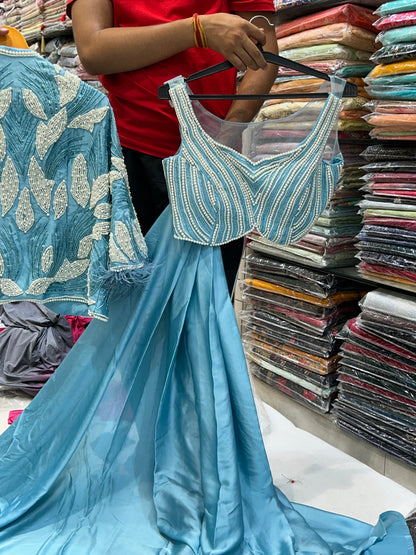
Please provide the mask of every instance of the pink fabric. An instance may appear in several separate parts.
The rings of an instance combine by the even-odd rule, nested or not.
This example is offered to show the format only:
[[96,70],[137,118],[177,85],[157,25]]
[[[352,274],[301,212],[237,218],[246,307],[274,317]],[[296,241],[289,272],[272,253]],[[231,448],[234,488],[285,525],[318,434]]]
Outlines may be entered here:
[[65,315],[66,320],[70,323],[72,331],[74,344],[79,338],[82,334],[89,323],[91,322],[92,318],[90,318],[79,316]]
[[416,11],[410,11],[408,12],[400,13],[396,13],[391,15],[387,17],[381,18],[375,23],[375,28],[380,31],[384,31],[393,28],[411,25],[416,25]]
[[9,411],[8,419],[8,423],[9,425],[13,423],[23,411],[24,410],[13,410]]

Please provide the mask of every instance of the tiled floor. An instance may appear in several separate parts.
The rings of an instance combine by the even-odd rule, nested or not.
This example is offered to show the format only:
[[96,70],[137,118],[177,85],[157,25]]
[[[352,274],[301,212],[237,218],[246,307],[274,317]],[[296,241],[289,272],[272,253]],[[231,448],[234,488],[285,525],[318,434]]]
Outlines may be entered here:
[[[347,515],[371,523],[376,521],[380,513],[386,510],[397,510],[406,516],[416,505],[416,497],[413,493],[314,436],[297,428],[287,419],[270,407],[258,400],[258,408],[265,444],[275,483],[292,501],[314,506],[322,509]],[[10,410],[25,408],[31,398],[24,396],[8,396],[0,395],[0,432],[7,428],[7,418]]]

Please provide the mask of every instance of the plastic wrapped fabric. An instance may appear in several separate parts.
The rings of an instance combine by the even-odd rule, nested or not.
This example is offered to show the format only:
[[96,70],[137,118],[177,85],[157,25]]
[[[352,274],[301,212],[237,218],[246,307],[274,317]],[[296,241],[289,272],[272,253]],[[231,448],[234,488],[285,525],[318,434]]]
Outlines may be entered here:
[[376,37],[376,42],[380,42],[383,46],[395,44],[400,43],[411,43],[416,41],[416,25],[410,25],[405,27],[399,27],[385,31],[380,32]]
[[276,30],[276,37],[277,39],[300,32],[325,25],[337,23],[347,23],[361,27],[374,32],[373,23],[378,19],[370,9],[352,4],[345,4],[324,10],[313,14],[298,18],[292,21],[277,25]]
[[408,12],[397,13],[378,19],[374,22],[374,26],[378,31],[382,31],[398,27],[412,25],[416,24],[416,11],[406,11]]
[[391,243],[387,243],[371,241],[364,241],[362,240],[356,244],[357,249],[361,252],[384,253],[393,255],[405,258],[416,258],[416,248],[407,246],[397,245]]
[[253,375],[264,382],[310,408],[313,408],[325,413],[329,412],[332,402],[336,395],[336,393],[334,393],[332,398],[324,398],[308,390],[306,390],[300,386],[284,378],[277,375],[272,371],[262,367],[254,362],[250,362],[250,370]]
[[371,277],[380,284],[390,285],[394,284],[405,285],[407,289],[411,290],[416,292],[416,288],[415,284],[416,278],[416,272],[403,269],[396,268],[390,265],[382,265],[378,263],[369,262],[365,261],[361,261],[358,266],[358,269],[361,274]]
[[392,1],[382,2],[380,6],[373,12],[382,17],[392,14],[416,10],[416,0],[394,0]]
[[277,315],[273,315],[263,311],[250,311],[244,309],[241,313],[241,319],[243,332],[254,332],[264,337],[264,342],[275,341],[292,345],[309,353],[326,358],[331,356],[336,353],[340,345],[340,341],[336,337],[336,333],[332,330],[323,336],[319,337],[309,331],[303,330],[300,327],[280,319]]
[[325,298],[330,294],[337,291],[349,289],[354,290],[355,286],[350,281],[330,273],[322,273],[306,268],[300,266],[296,266],[281,260],[261,256],[257,254],[247,254],[245,258],[247,273],[259,272],[268,276],[268,281],[279,283],[294,290],[309,294],[319,298]]
[[380,64],[374,67],[370,73],[365,80],[367,83],[371,83],[380,77],[387,76],[394,76],[403,73],[414,73],[416,70],[416,60],[406,60],[408,61],[403,61],[386,64]]
[[[388,168],[398,167],[396,168],[410,168],[410,172],[413,168],[415,175],[416,173],[416,153],[415,149],[407,147],[402,147],[379,144],[372,145],[369,145],[360,155],[367,161],[372,161],[385,160],[388,162],[381,163],[378,167],[386,171],[393,171]],[[363,169],[370,169],[370,165],[365,165]],[[413,158],[415,162],[408,162],[407,160],[412,160]],[[397,161],[405,161],[407,162],[394,162]]]
[[375,51],[370,57],[371,61],[377,64],[386,64],[394,62],[398,62],[408,60],[412,60],[416,58],[416,43],[399,43],[385,46]]
[[[360,62],[347,60],[335,59],[333,60],[325,60],[313,62],[309,61],[305,65],[313,69],[327,74],[334,73],[342,77],[354,77],[365,76],[373,69],[374,64],[369,62],[361,61]],[[280,65],[278,72],[278,76],[292,76],[301,75],[301,73],[289,68]]]
[[[330,386],[326,386],[318,383],[314,380],[310,380],[299,372],[292,372],[287,369],[285,365],[279,365],[273,358],[273,352],[266,348],[263,348],[261,342],[256,342],[252,343],[247,343],[247,347],[246,354],[249,360],[253,361],[260,366],[300,386],[305,389],[325,398],[332,396],[337,390],[336,384]],[[308,375],[312,375],[311,371]]]
[[[328,9],[335,6],[345,4],[345,0],[274,0],[275,8],[279,16],[283,19],[293,19],[294,17],[298,17],[311,12],[315,12],[319,10]],[[378,8],[382,4],[383,0],[354,0],[354,4],[362,5],[368,8]]]
[[309,61],[318,61],[338,59],[342,60],[359,61],[368,62],[374,49],[367,51],[345,45],[334,43],[335,44],[327,43],[327,44],[304,47],[298,47],[280,51],[280,55],[289,59],[305,63]]
[[415,114],[416,112],[416,103],[409,101],[397,101],[379,100],[373,99],[365,104],[364,107],[370,111],[373,111],[377,113],[387,113],[391,114],[396,113],[400,114],[404,113]]
[[[409,325],[408,321],[396,316],[383,314],[367,309],[360,313],[359,318],[360,324],[362,328],[388,340],[393,340],[397,343],[403,345],[413,348],[416,343],[416,325]],[[416,376],[412,377],[416,385]]]
[[279,51],[284,51],[289,49],[335,43],[352,47],[359,50],[371,52],[376,49],[375,41],[376,33],[351,24],[339,23],[325,25],[278,39]]
[[383,99],[412,100],[416,100],[416,85],[383,85],[377,86],[375,81],[373,83],[365,88],[365,89],[369,95],[375,97]]
[[400,292],[387,290],[382,288],[378,288],[367,293],[360,301],[360,307],[363,312],[368,310],[386,315],[398,317],[402,319],[414,322],[416,321],[416,302],[413,296]]
[[379,238],[380,241],[385,241],[394,244],[408,243],[412,244],[416,243],[416,231],[406,230],[396,227],[392,227],[377,225],[364,225],[358,235],[358,239],[371,237],[372,238]]
[[405,130],[416,130],[416,114],[382,114],[373,113],[363,116],[363,119],[373,126],[390,128],[401,127]]
[[[369,83],[377,87],[386,86],[384,85],[390,86],[395,85],[393,86],[402,85],[414,85],[416,81],[416,73],[404,73],[402,74],[396,74],[398,75],[391,74],[384,77],[379,77],[371,80]],[[365,79],[369,79],[368,75]]]
[[73,345],[73,337],[71,327],[65,317],[52,311],[43,305],[26,301],[19,301],[0,305],[0,317],[5,328],[0,334],[0,386],[20,390],[33,396],[37,394],[66,356]]

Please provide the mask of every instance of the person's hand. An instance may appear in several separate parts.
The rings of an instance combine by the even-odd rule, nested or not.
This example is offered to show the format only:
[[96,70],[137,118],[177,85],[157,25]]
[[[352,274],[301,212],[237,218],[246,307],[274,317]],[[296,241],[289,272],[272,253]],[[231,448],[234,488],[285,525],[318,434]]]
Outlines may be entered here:
[[8,34],[9,30],[7,28],[3,27],[0,26],[0,36],[4,36]]
[[264,45],[266,40],[265,34],[263,30],[245,19],[236,15],[221,13],[220,14],[204,15],[199,16],[200,21],[204,29],[207,40],[208,47],[219,53],[231,62],[239,71],[244,71],[248,68],[254,70],[267,67],[267,63],[256,45],[258,43]]

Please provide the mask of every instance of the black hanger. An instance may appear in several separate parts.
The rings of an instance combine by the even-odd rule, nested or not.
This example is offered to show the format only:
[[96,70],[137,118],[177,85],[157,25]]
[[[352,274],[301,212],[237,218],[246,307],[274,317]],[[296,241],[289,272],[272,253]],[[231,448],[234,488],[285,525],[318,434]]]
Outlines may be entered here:
[[[237,98],[241,100],[281,98],[326,98],[329,94],[321,91],[314,93],[301,93],[277,94],[273,93],[260,95],[239,94],[190,94],[189,99],[235,99]],[[277,65],[286,67],[307,75],[311,75],[323,80],[330,81],[329,75],[323,72],[314,69],[271,52],[263,50],[262,45],[257,45],[267,62]],[[229,61],[225,61],[190,75],[185,80],[186,83],[235,67]],[[343,97],[356,97],[358,93],[356,84],[347,81],[343,93]],[[166,83],[158,88],[158,98],[170,100],[169,91],[169,84]]]

